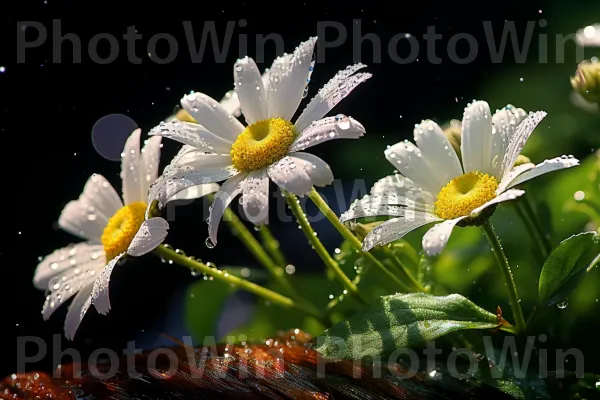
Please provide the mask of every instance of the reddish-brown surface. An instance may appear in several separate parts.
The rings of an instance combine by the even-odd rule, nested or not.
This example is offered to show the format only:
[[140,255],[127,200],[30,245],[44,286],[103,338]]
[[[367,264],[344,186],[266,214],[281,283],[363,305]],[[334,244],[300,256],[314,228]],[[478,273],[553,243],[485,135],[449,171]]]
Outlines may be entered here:
[[314,399],[442,399],[511,398],[475,380],[460,381],[450,377],[436,380],[425,374],[420,374],[407,379],[402,374],[407,372],[398,364],[381,369],[380,377],[374,377],[373,369],[354,365],[351,361],[331,362],[324,365],[323,359],[318,363],[317,353],[305,346],[310,338],[300,332],[290,332],[280,337],[272,339],[261,345],[240,346],[222,345],[212,349],[200,348],[193,349],[182,346],[170,348],[177,355],[176,370],[169,371],[169,356],[158,356],[153,370],[148,353],[136,355],[134,365],[139,377],[133,377],[125,359],[120,360],[118,372],[102,380],[99,375],[110,371],[110,366],[62,365],[52,376],[41,372],[33,372],[7,377],[0,385],[0,399],[104,399],[108,398],[125,399],[196,399],[229,398]]

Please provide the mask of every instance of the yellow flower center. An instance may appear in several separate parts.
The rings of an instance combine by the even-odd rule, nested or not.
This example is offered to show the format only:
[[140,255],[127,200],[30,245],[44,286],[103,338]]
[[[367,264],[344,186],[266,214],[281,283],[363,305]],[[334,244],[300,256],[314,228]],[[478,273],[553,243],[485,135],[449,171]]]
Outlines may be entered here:
[[109,219],[108,223],[103,232],[101,239],[106,254],[107,262],[111,260],[120,254],[126,252],[133,239],[144,221],[147,205],[142,202],[135,202],[125,206],[120,209]]
[[470,172],[452,180],[444,187],[440,191],[435,202],[435,214],[439,217],[445,219],[452,219],[468,215],[475,209],[496,197],[496,191],[498,187],[498,183],[495,177],[485,174],[477,172]]
[[289,148],[296,138],[297,134],[295,127],[292,123],[281,118],[272,118],[259,121],[249,126],[238,136],[231,149],[231,153],[233,165],[238,171],[247,171],[258,170],[278,161],[288,154]]

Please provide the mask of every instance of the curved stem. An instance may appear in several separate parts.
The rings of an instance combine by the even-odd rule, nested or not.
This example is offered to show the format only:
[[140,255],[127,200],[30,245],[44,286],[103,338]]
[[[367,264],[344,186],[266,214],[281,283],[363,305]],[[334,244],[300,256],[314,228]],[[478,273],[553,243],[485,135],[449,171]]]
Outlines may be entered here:
[[274,260],[279,266],[287,265],[287,261],[283,253],[280,249],[280,245],[278,240],[274,237],[267,225],[262,224],[259,230],[259,233],[262,239],[263,244]]
[[161,245],[153,250],[153,253],[164,259],[170,260],[180,265],[200,272],[213,277],[213,278],[247,291],[284,308],[291,309],[297,309],[321,321],[323,318],[318,312],[302,303],[297,302],[292,299],[256,284],[213,267],[210,267],[199,261],[187,257],[163,245]]
[[288,294],[296,298],[300,297],[287,278],[282,267],[276,265],[257,239],[256,239],[239,218],[230,208],[225,208],[224,218],[223,218],[243,244],[253,255],[271,274]]
[[397,267],[396,269],[406,280],[410,282],[412,286],[418,290],[418,291],[425,292],[424,288],[412,274],[408,269],[400,260],[388,246],[382,246],[383,251],[388,258],[392,260],[393,264]]
[[539,225],[531,207],[526,206],[530,203],[523,200],[517,202],[516,207],[517,213],[522,220],[528,232],[537,246],[539,252],[542,258],[543,263],[551,252],[551,246],[547,238],[542,234],[543,230]]
[[299,224],[303,232],[313,247],[324,263],[326,267],[330,269],[338,280],[347,291],[363,304],[367,304],[367,302],[360,293],[357,287],[341,269],[335,260],[330,255],[316,235],[299,204],[297,197],[289,192],[283,191],[287,202],[291,210]]
[[517,290],[509,264],[498,238],[492,225],[488,219],[481,227],[492,247],[493,252],[500,268],[509,294],[509,298],[516,324],[516,332],[521,333],[525,330],[525,321],[521,307]]
[[523,206],[525,213],[531,221],[538,243],[541,248],[544,255],[544,259],[546,259],[552,250],[553,248],[552,244],[549,239],[545,234],[536,212],[528,197],[529,196],[523,196],[520,202]]
[[[379,268],[386,276],[397,284],[402,288],[406,288],[405,283],[398,279],[398,277],[391,272],[376,258],[369,252],[363,251],[362,244],[346,226],[344,226],[336,215],[313,187],[309,193],[309,197],[313,202],[344,238],[349,241],[358,253],[363,257],[371,262]],[[424,291],[424,288],[417,282],[419,290]]]

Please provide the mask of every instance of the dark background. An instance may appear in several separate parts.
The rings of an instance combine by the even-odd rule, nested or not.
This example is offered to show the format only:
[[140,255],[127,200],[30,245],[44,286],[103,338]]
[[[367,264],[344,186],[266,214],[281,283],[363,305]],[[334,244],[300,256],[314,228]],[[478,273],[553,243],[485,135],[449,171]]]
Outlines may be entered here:
[[[111,113],[127,114],[146,132],[173,112],[183,94],[199,90],[219,99],[232,87],[232,65],[238,55],[239,33],[247,34],[249,56],[254,56],[254,34],[279,33],[284,39],[286,52],[316,33],[318,21],[338,21],[349,33],[345,44],[325,51],[326,64],[317,59],[309,94],[309,98],[340,69],[358,60],[366,64],[374,77],[358,88],[334,110],[357,118],[368,130],[360,141],[332,141],[310,150],[330,163],[336,178],[343,180],[349,200],[353,179],[366,179],[367,185],[393,170],[383,156],[384,146],[412,137],[412,126],[427,117],[443,123],[453,118],[460,119],[465,105],[474,98],[486,97],[494,110],[510,102],[522,108],[540,109],[557,100],[577,119],[585,115],[568,104],[569,76],[577,65],[572,43],[567,44],[566,63],[553,62],[539,63],[536,35],[547,32],[552,47],[554,32],[568,33],[596,21],[587,19],[595,2],[536,1],[524,3],[422,1],[406,3],[313,1],[272,3],[232,2],[94,2],[82,4],[52,0],[13,3],[2,15],[3,30],[0,61],[5,70],[0,75],[0,130],[2,134],[2,240],[0,247],[2,326],[0,377],[13,372],[16,367],[16,336],[40,336],[51,346],[52,334],[61,334],[67,306],[63,306],[49,321],[43,321],[40,312],[44,296],[31,285],[37,259],[76,240],[55,227],[60,211],[68,201],[77,198],[90,173],[102,173],[120,191],[120,163],[103,158],[94,148],[91,131],[97,120]],[[184,290],[194,279],[186,269],[160,263],[150,255],[128,263],[126,267],[115,271],[111,285],[112,312],[107,316],[98,316],[93,309],[87,315],[73,344],[63,340],[62,346],[73,346],[85,353],[100,346],[123,349],[127,341],[137,339],[138,348],[169,342],[160,333],[176,336],[184,334],[181,313]],[[243,247],[222,225],[217,248],[210,250],[205,247],[206,230],[201,201],[178,209],[168,241],[194,255],[221,265],[259,267]],[[242,19],[248,24],[244,28],[236,27],[225,63],[215,63],[208,45],[203,63],[191,63],[181,21],[192,21],[198,40],[204,21],[215,21],[222,41],[227,22]],[[535,21],[534,40],[525,63],[516,63],[509,45],[502,64],[491,63],[482,21],[491,21],[497,41],[505,21],[514,21],[521,38],[528,21]],[[317,256],[310,251],[295,224],[273,223],[272,228],[297,271],[321,269]],[[18,21],[37,21],[49,30],[45,45],[27,51],[25,63],[17,63],[16,36]],[[120,38],[119,58],[110,64],[98,65],[89,58],[85,48],[93,35],[105,32]],[[386,50],[390,37],[403,32],[417,37],[421,47],[418,61],[403,65],[391,61]],[[469,33],[479,40],[479,55],[473,62],[462,65],[451,61],[445,48],[449,36],[458,33]],[[145,46],[152,34],[169,33],[179,42],[179,56],[171,63],[162,66],[149,59]],[[81,39],[83,51],[81,63],[71,63],[72,44],[63,43],[63,63],[52,63],[52,19],[61,19],[63,33],[74,33]],[[560,154],[588,154],[593,140],[585,136],[575,140],[557,130],[550,149],[538,143],[534,150],[542,157]],[[376,33],[382,41],[382,62],[374,62],[371,43],[363,43],[361,60],[353,59],[352,33],[358,19],[364,33]],[[444,37],[437,45],[438,65],[428,62],[423,35],[432,24]],[[129,63],[122,36],[132,24],[142,36],[135,47],[142,64]],[[323,242],[332,250],[340,240],[326,223],[315,225]],[[162,167],[178,149],[173,142],[164,140]],[[275,48],[267,46],[263,70],[275,56]],[[464,57],[468,50],[464,42],[456,49]],[[400,56],[407,57],[406,43],[397,49]],[[106,44],[98,48],[101,55],[109,54]],[[50,358],[36,367],[51,368]],[[167,48],[159,46],[157,51],[163,58]],[[542,18],[548,25],[540,28]]]

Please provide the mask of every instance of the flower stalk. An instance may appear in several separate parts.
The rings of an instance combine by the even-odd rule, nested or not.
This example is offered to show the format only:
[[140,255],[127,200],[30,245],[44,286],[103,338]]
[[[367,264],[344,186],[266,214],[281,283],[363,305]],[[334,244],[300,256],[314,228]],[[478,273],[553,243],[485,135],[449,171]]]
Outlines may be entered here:
[[[309,193],[309,197],[330,222],[346,240],[348,240],[360,255],[375,265],[389,278],[404,290],[407,286],[399,278],[388,269],[376,258],[369,252],[363,251],[361,242],[355,236],[339,219],[319,194],[313,187]],[[413,277],[413,280],[416,288],[420,291],[426,291]]]
[[269,272],[285,291],[289,295],[296,298],[300,297],[289,281],[286,276],[283,268],[275,264],[269,255],[258,241],[234,212],[230,208],[226,208],[223,218],[230,227],[232,231],[253,255]]
[[296,309],[321,321],[324,320],[319,312],[312,307],[304,303],[296,301],[271,290],[239,277],[230,274],[216,268],[210,267],[200,261],[192,259],[171,249],[171,248],[161,245],[153,250],[153,253],[162,258],[191,269],[196,270],[213,278],[247,291],[256,295],[272,303],[287,309]]
[[491,223],[488,220],[482,224],[481,227],[490,244],[503,276],[509,295],[509,299],[516,323],[516,333],[522,333],[524,330],[526,325],[521,306],[515,282],[507,259],[501,245],[498,237]]
[[368,303],[360,293],[357,287],[342,270],[323,245],[317,236],[300,206],[296,196],[288,192],[284,191],[284,195],[291,210],[308,240],[327,268],[331,270],[336,278],[345,289],[360,302],[364,305]]

